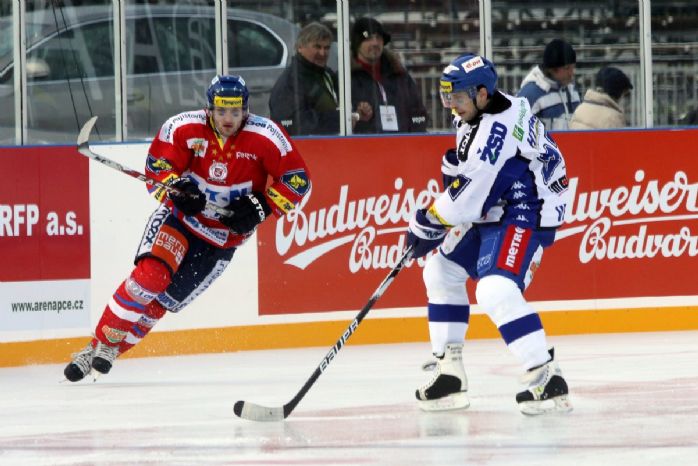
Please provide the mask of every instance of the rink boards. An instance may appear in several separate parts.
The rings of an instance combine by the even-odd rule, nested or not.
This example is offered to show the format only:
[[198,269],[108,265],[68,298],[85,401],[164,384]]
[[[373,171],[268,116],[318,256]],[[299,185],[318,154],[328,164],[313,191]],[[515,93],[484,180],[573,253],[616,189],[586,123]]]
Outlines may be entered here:
[[[440,190],[440,156],[454,141],[453,135],[298,139],[296,143],[311,169],[313,190],[298,212],[284,220],[267,222],[250,242],[238,250],[231,266],[196,302],[177,315],[168,315],[131,355],[161,355],[326,345],[334,343],[398,258],[409,213],[417,205],[428,203]],[[698,164],[693,151],[698,130],[625,131],[556,133],[554,137],[566,158],[569,188],[574,194],[554,246],[547,250],[526,296],[541,314],[549,334],[625,332],[698,329],[698,293],[692,279],[698,247]],[[155,206],[142,183],[82,157],[71,147],[0,148],[0,172],[6,175],[0,193],[0,366],[62,361],[85,342],[112,291],[131,269],[133,256],[147,218]],[[424,288],[421,280],[422,260],[406,266],[352,338],[353,343],[427,341]],[[147,144],[95,145],[94,151],[141,171]],[[495,338],[499,333],[475,305],[468,338]]]

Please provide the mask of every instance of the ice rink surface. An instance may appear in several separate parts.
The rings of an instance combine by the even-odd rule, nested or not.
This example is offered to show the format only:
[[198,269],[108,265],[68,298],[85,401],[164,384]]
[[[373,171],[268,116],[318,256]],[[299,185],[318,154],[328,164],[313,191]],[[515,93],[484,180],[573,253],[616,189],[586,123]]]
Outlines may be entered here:
[[698,465],[698,331],[686,332],[566,336],[549,338],[570,386],[574,410],[571,414],[529,418],[519,413],[514,401],[520,370],[500,340],[466,341],[464,356],[472,404],[468,410],[438,413],[421,413],[413,400],[414,390],[431,376],[419,367],[431,355],[428,343],[360,346],[346,345],[293,413],[284,422],[260,423],[238,419],[233,413],[234,401],[241,399],[270,406],[281,406],[292,398],[320,362],[329,348],[242,352],[225,354],[118,360],[110,374],[93,382],[61,383],[63,364],[0,369],[0,465],[438,465]]

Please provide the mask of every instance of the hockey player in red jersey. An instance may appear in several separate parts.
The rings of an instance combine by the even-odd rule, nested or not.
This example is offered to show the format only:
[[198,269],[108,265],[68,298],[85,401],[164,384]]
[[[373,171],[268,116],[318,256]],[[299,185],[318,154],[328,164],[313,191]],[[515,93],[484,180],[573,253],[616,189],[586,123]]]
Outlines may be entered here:
[[[148,189],[161,203],[148,220],[135,259],[135,269],[118,287],[106,306],[95,330],[95,335],[83,350],[75,354],[63,372],[67,379],[75,383],[92,371],[103,374],[109,373],[115,359],[138,343],[168,311],[177,312],[190,303],[218,278],[230,262],[237,247],[241,246],[269,215],[283,216],[294,208],[311,187],[305,163],[285,131],[271,120],[249,113],[248,108],[249,93],[244,80],[238,76],[216,76],[207,91],[207,109],[177,114],[165,122],[150,146],[145,167],[147,176],[178,189],[178,194],[154,187]],[[211,205],[232,210],[232,216],[222,216],[212,210]],[[267,188],[268,176],[272,181]]]

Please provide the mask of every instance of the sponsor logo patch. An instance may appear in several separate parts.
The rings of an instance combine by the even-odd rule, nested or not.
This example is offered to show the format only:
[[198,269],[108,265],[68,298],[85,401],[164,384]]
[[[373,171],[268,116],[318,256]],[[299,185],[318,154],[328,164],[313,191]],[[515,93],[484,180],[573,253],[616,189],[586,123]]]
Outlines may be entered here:
[[129,277],[126,281],[125,285],[125,289],[129,296],[134,300],[140,304],[145,305],[149,304],[155,297],[156,295],[140,286],[136,281]]
[[238,159],[257,160],[257,158],[256,154],[244,152],[239,152],[239,151],[235,153],[236,158]]
[[465,62],[462,66],[464,70],[466,73],[478,68],[485,66],[485,65],[481,57],[477,56]]
[[531,230],[512,225],[508,225],[504,239],[501,246],[497,263],[497,268],[519,275],[531,235]]
[[478,152],[481,152],[480,160],[487,161],[493,165],[495,164],[500,154],[501,149],[502,149],[507,132],[506,126],[499,122],[494,122],[491,128],[490,133],[486,142],[486,146]]
[[186,141],[187,147],[191,149],[194,153],[194,157],[204,157],[208,146],[208,141],[203,138],[191,138]]
[[242,108],[243,104],[243,98],[240,96],[235,97],[231,97],[215,96],[213,104],[215,107],[238,108]]
[[147,157],[146,164],[147,170],[152,172],[158,174],[164,171],[169,171],[173,169],[172,165],[165,159],[157,158],[149,153]]
[[469,178],[462,175],[458,175],[458,177],[449,185],[448,192],[451,199],[455,201],[458,196],[462,193],[472,180]]
[[110,343],[116,344],[121,342],[126,336],[128,332],[121,330],[112,328],[105,325],[102,328],[102,332]]
[[295,204],[291,202],[277,191],[271,187],[267,189],[266,193],[272,201],[282,212],[287,213],[291,211],[295,206]]
[[165,224],[160,230],[155,239],[152,251],[153,255],[162,259],[167,263],[173,271],[176,271],[183,260],[188,248],[188,243],[185,237],[177,230]]
[[225,181],[228,175],[228,169],[227,164],[217,161],[213,161],[209,168],[208,175],[209,175],[208,179],[212,181],[223,182]]
[[310,184],[306,174],[304,170],[300,169],[300,170],[289,171],[282,175],[281,180],[282,183],[295,193],[300,196],[304,196],[307,192]]

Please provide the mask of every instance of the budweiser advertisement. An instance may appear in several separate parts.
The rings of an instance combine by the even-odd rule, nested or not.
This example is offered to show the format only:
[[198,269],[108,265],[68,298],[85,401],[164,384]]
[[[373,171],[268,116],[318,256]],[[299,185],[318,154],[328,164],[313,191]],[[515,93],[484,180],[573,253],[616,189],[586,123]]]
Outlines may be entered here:
[[[564,225],[558,231],[555,244],[544,252],[542,264],[526,294],[531,301],[591,300],[613,298],[683,296],[696,294],[690,271],[698,251],[697,195],[698,191],[698,166],[693,147],[698,135],[697,130],[588,132],[555,133],[555,137],[566,159],[573,203],[567,207]],[[441,192],[440,158],[445,149],[455,144],[451,135],[416,136],[302,140],[297,143],[311,170],[313,189],[298,209],[286,218],[264,224],[259,233],[259,299],[261,315],[359,309],[398,258],[404,246],[404,233],[411,211],[428,204]],[[407,267],[375,307],[394,308],[425,306],[426,301],[421,275],[423,260],[416,260]]]

